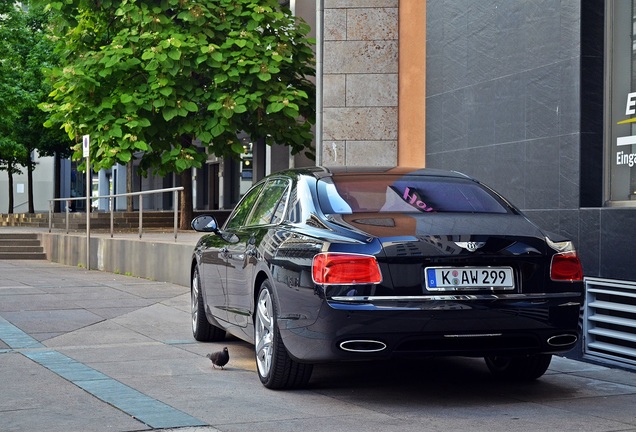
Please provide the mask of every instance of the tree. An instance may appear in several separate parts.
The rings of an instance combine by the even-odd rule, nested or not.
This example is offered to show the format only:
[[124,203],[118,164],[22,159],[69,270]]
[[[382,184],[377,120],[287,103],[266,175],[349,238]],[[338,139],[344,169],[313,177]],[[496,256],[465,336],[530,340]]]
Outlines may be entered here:
[[[0,62],[0,140],[2,144],[0,152],[0,169],[7,171],[9,176],[9,211],[13,213],[13,175],[21,172],[20,165],[27,169],[28,183],[28,212],[34,213],[33,186],[32,176],[35,166],[30,156],[37,150],[43,155],[66,157],[70,156],[70,142],[64,134],[44,128],[45,114],[36,107],[52,91],[44,82],[42,68],[51,64],[53,47],[43,31],[48,19],[48,14],[26,1],[20,2],[7,2],[0,5],[0,49],[2,54]],[[56,176],[56,197],[60,197],[59,188],[59,176]]]
[[[44,31],[48,24],[50,14],[43,11],[41,7],[29,4],[25,17],[27,33],[25,40],[26,50],[23,54],[23,69],[21,79],[22,85],[28,94],[27,98],[13,129],[15,140],[27,149],[27,160],[21,164],[27,167],[29,212],[34,213],[33,186],[33,171],[35,166],[30,156],[36,151],[42,156],[51,156],[55,158],[55,171],[54,198],[61,198],[60,169],[61,159],[69,157],[72,153],[70,140],[60,129],[44,128],[44,122],[48,119],[45,113],[36,106],[45,101],[52,88],[45,82],[43,70],[52,68],[56,64],[57,58],[53,52],[54,46]],[[59,212],[60,206],[59,200],[55,206],[55,210]]]
[[309,28],[307,24],[293,17],[288,9],[282,9],[276,0],[206,0],[197,2],[185,0],[100,0],[65,0],[51,3],[50,7],[61,15],[54,32],[61,37],[58,46],[62,64],[48,75],[54,89],[49,103],[41,105],[50,115],[47,125],[61,125],[71,138],[77,141],[74,158],[81,157],[80,137],[85,134],[91,135],[91,160],[95,169],[108,168],[116,163],[127,164],[137,157],[142,175],[151,172],[160,175],[179,173],[185,190],[181,200],[181,228],[187,228],[192,212],[192,168],[201,166],[207,157],[193,143],[198,139],[209,153],[219,156],[237,156],[245,151],[237,135],[243,131],[253,138],[291,146],[292,152],[311,151],[311,126],[315,119],[314,84],[308,79],[315,74],[312,40],[306,37]]
[[0,169],[7,172],[9,184],[8,196],[9,200],[8,213],[13,213],[14,204],[13,185],[13,175],[20,172],[19,163],[26,150],[14,140],[12,129],[14,123],[18,115],[18,109],[21,105],[21,90],[19,86],[19,80],[20,70],[19,66],[20,54],[16,48],[20,41],[20,28],[25,24],[21,14],[17,13],[16,7],[8,2],[0,4]]
[[14,200],[13,187],[14,183],[13,178],[14,174],[20,174],[21,172],[19,165],[26,159],[27,155],[26,149],[21,145],[9,139],[0,137],[0,170],[6,171],[8,176],[8,208],[7,212],[10,214],[14,212]]
[[[38,109],[36,103],[31,106],[23,108],[14,124],[13,131],[15,141],[25,149],[24,158],[20,163],[27,171],[29,213],[34,213],[33,184],[33,172],[35,168],[31,155],[36,151],[42,156],[54,157],[55,161],[54,188],[54,198],[61,198],[60,173],[61,160],[70,157],[72,153],[71,142],[66,135],[58,129],[52,129],[44,127],[44,123],[47,119],[45,113]],[[60,211],[60,202],[56,201],[54,211]],[[42,101],[46,94],[42,93],[39,103]]]

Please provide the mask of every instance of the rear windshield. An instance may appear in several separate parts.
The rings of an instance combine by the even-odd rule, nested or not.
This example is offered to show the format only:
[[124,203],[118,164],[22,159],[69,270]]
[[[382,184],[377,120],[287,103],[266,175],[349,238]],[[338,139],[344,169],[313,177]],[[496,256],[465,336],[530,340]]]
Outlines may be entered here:
[[319,180],[318,185],[318,198],[323,212],[327,214],[343,214],[375,212],[424,213],[434,212],[483,213],[510,213],[510,208],[494,194],[474,181],[467,179],[429,176],[369,175],[349,176],[336,176]]

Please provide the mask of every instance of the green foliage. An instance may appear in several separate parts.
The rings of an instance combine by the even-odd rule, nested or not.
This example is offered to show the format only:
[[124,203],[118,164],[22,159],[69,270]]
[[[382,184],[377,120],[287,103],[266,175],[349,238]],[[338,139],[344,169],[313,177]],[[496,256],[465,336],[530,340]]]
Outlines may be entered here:
[[[7,171],[9,183],[9,212],[13,212],[13,174],[21,173],[21,167],[27,167],[29,180],[36,166],[31,159],[31,155],[35,149],[40,155],[51,156],[57,154],[60,158],[69,157],[71,143],[66,135],[57,130],[47,129],[42,126],[47,117],[37,106],[40,102],[44,101],[51,89],[45,82],[42,68],[51,67],[57,59],[53,53],[53,45],[45,33],[50,14],[44,12],[42,7],[38,7],[27,0],[18,2],[8,1],[0,2],[0,170]],[[33,183],[28,183],[29,211],[33,213]]]
[[24,104],[24,98],[28,96],[23,87],[20,79],[22,59],[26,53],[25,46],[20,40],[29,33],[25,31],[26,23],[25,14],[9,2],[0,4],[0,169],[9,171],[9,174],[20,173],[18,166],[20,162],[19,158],[25,151],[16,141],[13,132],[13,125],[19,116],[20,109]]
[[307,38],[309,25],[291,16],[289,10],[281,10],[277,0],[121,0],[63,0],[49,3],[49,8],[59,14],[54,32],[58,40],[58,51],[62,59],[62,67],[50,69],[48,77],[53,86],[49,102],[39,106],[50,114],[47,126],[59,125],[75,143],[75,158],[81,158],[81,135],[91,135],[91,159],[95,169],[104,168],[139,157],[142,170],[152,170],[161,175],[200,166],[207,157],[191,145],[194,138],[200,140],[210,153],[220,156],[242,154],[243,148],[236,135],[243,130],[254,139],[265,138],[268,144],[278,143],[291,146],[293,152],[310,151],[315,113],[315,86],[308,78],[315,74],[312,40]]
[[4,138],[0,138],[0,170],[7,171],[9,175],[20,174],[21,172],[20,166],[27,156],[27,152],[25,147],[9,139]]
[[17,3],[9,2],[0,4],[0,140],[2,147],[0,154],[0,169],[5,169],[9,166],[13,167],[13,173],[19,173],[19,165],[26,166],[31,164],[30,153],[37,148],[44,155],[51,155],[56,152],[66,156],[70,155],[70,142],[61,134],[44,128],[45,115],[37,108],[37,104],[44,100],[51,89],[45,85],[42,68],[50,66],[53,59],[53,47],[43,31],[49,16],[38,8],[23,0],[21,8]]

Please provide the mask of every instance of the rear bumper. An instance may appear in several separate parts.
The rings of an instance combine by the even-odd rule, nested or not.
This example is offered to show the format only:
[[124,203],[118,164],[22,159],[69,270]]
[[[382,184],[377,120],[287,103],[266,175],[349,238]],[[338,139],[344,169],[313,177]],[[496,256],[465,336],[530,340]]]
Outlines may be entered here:
[[580,293],[558,293],[560,294],[467,296],[450,296],[399,298],[335,298],[323,303],[319,318],[310,326],[299,328],[286,327],[285,320],[278,321],[281,335],[290,355],[300,362],[348,361],[382,359],[398,356],[409,357],[420,357],[446,355],[476,356],[499,355],[518,355],[542,353],[563,353],[573,348],[580,334],[580,314],[583,298]]

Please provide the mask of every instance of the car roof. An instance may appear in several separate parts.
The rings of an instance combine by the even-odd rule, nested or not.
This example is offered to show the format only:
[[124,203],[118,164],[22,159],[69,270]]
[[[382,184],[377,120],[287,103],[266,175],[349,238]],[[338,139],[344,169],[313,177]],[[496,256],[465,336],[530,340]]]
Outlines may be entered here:
[[331,167],[323,166],[318,166],[314,167],[301,168],[289,170],[301,174],[309,175],[320,178],[335,176],[362,175],[366,174],[377,175],[387,174],[388,175],[397,175],[401,176],[406,175],[424,176],[447,177],[469,179],[473,179],[461,172],[430,168],[404,167],[384,167],[362,166],[335,166]]

